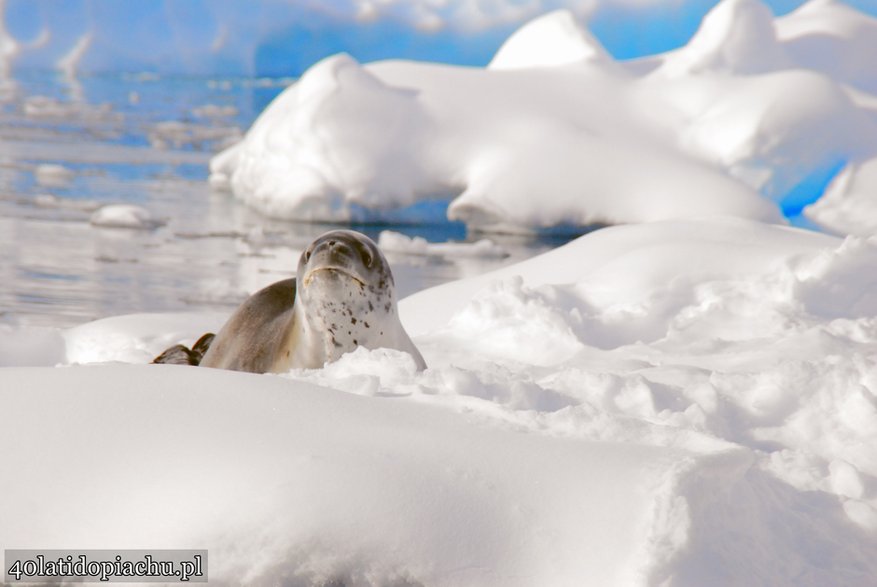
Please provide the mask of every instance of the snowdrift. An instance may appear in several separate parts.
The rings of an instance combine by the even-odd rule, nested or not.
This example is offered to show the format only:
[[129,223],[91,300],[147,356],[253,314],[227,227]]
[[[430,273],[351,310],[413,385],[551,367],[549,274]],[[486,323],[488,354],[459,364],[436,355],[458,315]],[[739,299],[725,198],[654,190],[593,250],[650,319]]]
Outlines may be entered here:
[[183,367],[138,365],[171,342],[190,341],[222,320],[218,315],[116,317],[63,331],[21,329],[5,333],[0,351],[6,364],[62,366],[0,368],[0,449],[3,455],[0,547],[209,548],[211,584],[479,585],[677,585],[869,586],[877,572],[877,338],[876,239],[838,238],[742,220],[699,219],[614,227],[592,233],[550,253],[486,276],[424,291],[401,302],[399,310],[431,368],[419,373],[410,357],[397,351],[359,349],[324,369],[263,376]]
[[[616,62],[567,10],[543,15],[511,36],[485,70],[412,62],[380,62],[364,65],[343,54],[319,62],[266,109],[241,142],[216,156],[211,163],[212,181],[269,216],[308,221],[404,219],[405,209],[424,199],[449,200],[447,216],[480,230],[529,231],[717,215],[772,221],[797,214],[820,195],[839,170],[867,160],[877,154],[877,96],[872,95],[875,73],[867,57],[877,21],[852,9],[817,0],[778,20],[757,0],[725,0],[706,16],[696,35],[681,49],[635,62]],[[817,57],[823,43],[830,43],[833,57],[846,65],[836,74]]]

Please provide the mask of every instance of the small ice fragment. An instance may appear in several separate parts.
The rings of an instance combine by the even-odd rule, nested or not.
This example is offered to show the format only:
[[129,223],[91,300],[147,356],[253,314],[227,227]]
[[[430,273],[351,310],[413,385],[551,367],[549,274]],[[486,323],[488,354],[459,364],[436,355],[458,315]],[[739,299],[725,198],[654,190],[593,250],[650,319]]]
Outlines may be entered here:
[[154,218],[150,212],[144,208],[133,205],[107,205],[97,210],[91,217],[90,222],[93,226],[117,228],[136,229],[151,229],[164,224],[164,221]]
[[68,187],[74,176],[74,172],[68,168],[55,164],[43,164],[35,166],[34,173],[36,181],[40,186],[54,188]]

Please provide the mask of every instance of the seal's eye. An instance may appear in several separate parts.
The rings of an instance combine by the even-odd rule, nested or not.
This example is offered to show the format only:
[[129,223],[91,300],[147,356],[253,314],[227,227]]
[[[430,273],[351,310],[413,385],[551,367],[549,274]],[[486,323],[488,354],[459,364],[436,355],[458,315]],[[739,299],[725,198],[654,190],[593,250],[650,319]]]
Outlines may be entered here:
[[307,263],[311,257],[313,249],[312,245],[304,252],[303,257],[304,262]]
[[371,253],[367,249],[363,249],[362,254],[362,258],[366,268],[371,268],[373,261],[373,257]]

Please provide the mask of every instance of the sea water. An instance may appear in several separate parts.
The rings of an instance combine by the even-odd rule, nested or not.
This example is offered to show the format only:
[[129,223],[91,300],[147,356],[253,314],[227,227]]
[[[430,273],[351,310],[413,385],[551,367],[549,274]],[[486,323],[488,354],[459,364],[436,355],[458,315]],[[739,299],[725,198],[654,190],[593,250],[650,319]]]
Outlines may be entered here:
[[[20,72],[12,80],[0,80],[0,323],[65,327],[108,316],[143,312],[231,310],[249,294],[272,282],[293,275],[301,249],[330,226],[277,221],[260,216],[227,194],[213,192],[207,182],[209,160],[213,154],[238,140],[270,101],[294,80],[157,76],[152,73],[65,77],[55,72]],[[532,256],[561,241],[502,238],[500,243],[510,255],[498,258],[390,254],[400,296],[454,279],[480,273]],[[380,230],[393,230],[432,241],[465,240],[465,227],[444,220],[443,203],[424,204],[420,213],[427,221],[413,226],[356,226],[377,240]],[[142,230],[96,227],[88,222],[95,210],[110,204],[133,204],[147,209],[160,226]]]

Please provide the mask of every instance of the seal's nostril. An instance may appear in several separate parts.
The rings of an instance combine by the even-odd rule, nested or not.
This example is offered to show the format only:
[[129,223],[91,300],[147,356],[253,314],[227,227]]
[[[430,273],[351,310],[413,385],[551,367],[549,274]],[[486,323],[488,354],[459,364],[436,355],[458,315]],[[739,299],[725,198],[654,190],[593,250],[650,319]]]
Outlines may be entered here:
[[330,240],[328,244],[330,245],[328,246],[334,246],[336,245],[336,241],[334,240]]

